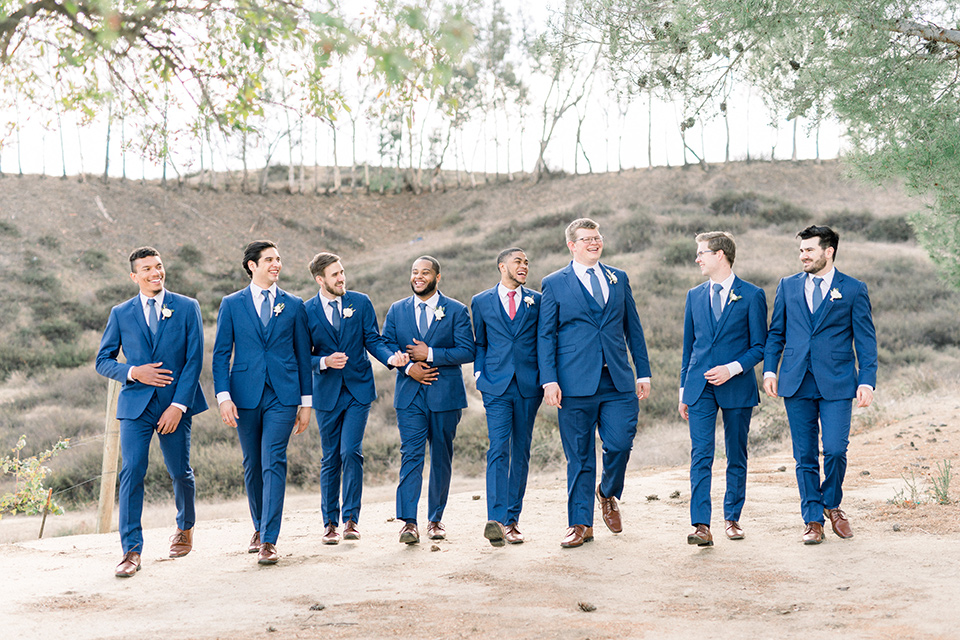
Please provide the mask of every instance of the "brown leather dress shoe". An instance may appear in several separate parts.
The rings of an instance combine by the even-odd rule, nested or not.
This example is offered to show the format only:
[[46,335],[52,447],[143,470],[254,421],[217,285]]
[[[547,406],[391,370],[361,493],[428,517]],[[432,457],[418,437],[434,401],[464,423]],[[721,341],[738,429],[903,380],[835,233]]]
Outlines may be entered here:
[[568,528],[565,536],[561,542],[561,547],[566,548],[573,548],[582,546],[585,543],[594,540],[593,527],[584,525],[575,525]]
[[596,494],[602,510],[602,518],[605,524],[612,533],[622,533],[622,524],[618,505],[615,497],[606,498],[602,496],[599,484],[597,487]]
[[824,539],[823,527],[821,523],[815,522],[809,522],[806,526],[803,536],[803,544],[810,545],[820,544]]
[[328,545],[335,545],[339,543],[340,539],[340,535],[337,531],[336,525],[330,523],[325,526],[325,529],[321,539],[323,544]]
[[170,537],[171,547],[170,545],[169,557],[174,558],[182,557],[188,554],[192,549],[193,528],[186,530],[182,530],[178,528],[176,533]]
[[140,553],[133,551],[129,551],[124,555],[122,560],[117,566],[115,570],[115,576],[123,578],[132,577],[140,570],[141,566]]
[[410,545],[419,543],[419,534],[416,523],[405,523],[400,532],[399,541],[405,544]]
[[512,544],[520,544],[524,542],[524,536],[519,530],[516,523],[513,523],[506,525],[505,530],[504,537],[507,543]]
[[853,533],[848,520],[844,512],[839,508],[833,509],[825,509],[823,513],[830,519],[833,531],[839,537],[844,539],[853,537]]
[[696,545],[702,547],[714,546],[712,534],[708,525],[702,524],[697,524],[692,532],[687,537],[687,543],[690,545]]
[[277,563],[279,559],[278,553],[274,544],[270,543],[262,543],[259,550],[258,559],[258,564],[263,565],[272,565]]
[[357,523],[351,520],[349,520],[344,524],[343,537],[344,540],[360,540],[360,533],[357,526]]
[[427,524],[426,533],[429,539],[436,540],[442,540],[446,539],[445,528],[441,521],[433,522],[432,521]]
[[729,540],[742,540],[744,537],[744,533],[738,522],[738,521],[725,520],[725,533]]
[[260,539],[260,534],[257,530],[253,535],[248,546],[247,553],[258,553],[260,549],[261,544]]
[[486,523],[484,530],[484,536],[490,543],[493,547],[503,547],[505,544],[505,531],[502,524],[493,520],[491,520]]

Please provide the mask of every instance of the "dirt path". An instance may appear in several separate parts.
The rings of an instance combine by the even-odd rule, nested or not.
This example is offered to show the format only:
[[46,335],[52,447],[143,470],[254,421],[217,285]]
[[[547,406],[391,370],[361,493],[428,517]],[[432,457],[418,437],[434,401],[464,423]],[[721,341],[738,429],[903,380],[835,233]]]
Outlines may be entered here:
[[[282,558],[279,566],[260,568],[244,550],[251,529],[240,503],[231,504],[235,516],[199,522],[194,553],[180,560],[165,559],[167,528],[147,530],[143,570],[134,579],[118,580],[111,573],[119,555],[117,534],[72,536],[0,545],[0,635],[4,638],[311,638],[330,635],[340,638],[690,638],[957,638],[960,621],[958,506],[925,504],[909,509],[887,502],[905,485],[899,474],[913,470],[921,480],[943,460],[956,460],[960,445],[960,399],[957,395],[906,418],[853,435],[844,504],[857,535],[846,542],[830,534],[820,547],[802,546],[797,493],[789,451],[752,460],[743,523],[747,538],[739,543],[718,538],[715,548],[686,546],[689,486],[685,468],[632,470],[622,504],[625,532],[617,537],[598,527],[595,541],[575,550],[558,547],[565,523],[564,484],[560,474],[538,477],[528,491],[522,525],[529,542],[495,550],[480,537],[485,516],[481,479],[459,480],[446,513],[449,541],[408,547],[398,543],[390,488],[373,488],[365,494],[361,541],[327,548],[319,544],[320,512],[302,497],[289,503],[279,545]],[[722,473],[714,481],[714,506],[721,504]]]

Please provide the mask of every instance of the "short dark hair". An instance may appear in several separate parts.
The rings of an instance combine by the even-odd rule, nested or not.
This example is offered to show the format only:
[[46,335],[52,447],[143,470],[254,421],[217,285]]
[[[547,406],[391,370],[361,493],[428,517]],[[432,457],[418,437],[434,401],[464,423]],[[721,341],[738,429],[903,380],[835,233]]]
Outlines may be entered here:
[[500,252],[497,257],[497,263],[498,267],[506,261],[507,257],[514,253],[520,252],[521,253],[525,253],[521,248],[517,247],[510,247]]
[[252,278],[252,272],[248,266],[249,261],[259,262],[260,257],[263,251],[268,248],[278,248],[274,242],[263,240],[249,243],[245,248],[243,258],[242,265],[248,276]]
[[159,257],[160,253],[155,248],[148,246],[144,246],[136,249],[129,256],[131,274],[135,272],[135,262],[140,259],[153,256]]
[[736,255],[736,243],[731,233],[720,231],[699,233],[694,240],[698,243],[705,242],[710,251],[723,251],[725,256],[730,266],[733,266]]
[[322,275],[328,266],[337,262],[341,259],[338,255],[328,252],[323,252],[316,254],[309,264],[309,269],[313,277],[315,278]]
[[839,240],[839,235],[829,227],[824,225],[811,225],[798,233],[797,237],[804,240],[814,237],[819,237],[819,247],[824,250],[831,246],[834,250],[833,260],[837,259],[836,258]]
[[433,268],[439,276],[441,270],[440,264],[437,259],[431,256],[427,255],[422,255],[415,260],[414,263],[421,260],[425,260],[431,262]]

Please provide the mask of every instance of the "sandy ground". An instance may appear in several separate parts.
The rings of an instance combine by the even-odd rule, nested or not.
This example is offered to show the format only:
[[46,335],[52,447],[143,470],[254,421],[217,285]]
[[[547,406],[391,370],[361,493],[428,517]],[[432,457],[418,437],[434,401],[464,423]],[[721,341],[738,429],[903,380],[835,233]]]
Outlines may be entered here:
[[[445,517],[450,539],[408,547],[397,542],[399,524],[393,521],[392,487],[370,487],[365,494],[360,541],[325,547],[319,543],[320,518],[316,496],[290,496],[278,547],[283,558],[277,566],[260,568],[244,548],[252,530],[242,502],[203,506],[193,552],[183,559],[166,559],[168,527],[147,528],[143,570],[132,579],[115,579],[112,569],[120,557],[118,534],[68,536],[0,544],[0,635],[4,638],[315,638],[488,638],[507,635],[522,638],[957,638],[960,625],[958,566],[958,506],[924,503],[912,508],[890,502],[905,485],[901,474],[915,472],[921,492],[938,461],[956,460],[960,444],[960,394],[894,421],[880,422],[852,437],[844,503],[856,535],[842,541],[831,532],[822,546],[802,546],[797,492],[789,449],[751,460],[743,542],[726,541],[715,519],[722,499],[722,462],[714,468],[715,547],[687,546],[689,485],[686,468],[637,468],[630,471],[622,505],[625,533],[613,536],[597,519],[596,540],[576,550],[558,547],[565,525],[565,492],[561,472],[532,479],[521,523],[527,543],[493,549],[481,536],[485,515],[482,478],[457,479]],[[9,518],[0,521],[0,531],[37,524],[36,520]]]

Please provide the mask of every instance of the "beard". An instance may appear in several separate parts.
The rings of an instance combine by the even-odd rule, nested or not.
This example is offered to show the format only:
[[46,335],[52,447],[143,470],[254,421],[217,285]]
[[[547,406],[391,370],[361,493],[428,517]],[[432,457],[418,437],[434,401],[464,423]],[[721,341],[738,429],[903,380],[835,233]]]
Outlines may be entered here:
[[411,281],[411,289],[415,295],[422,296],[431,296],[436,291],[437,285],[437,281],[436,280],[427,283],[422,292],[418,292]]
[[803,270],[808,273],[816,273],[820,271],[828,264],[825,256],[820,259],[809,263],[803,266]]

